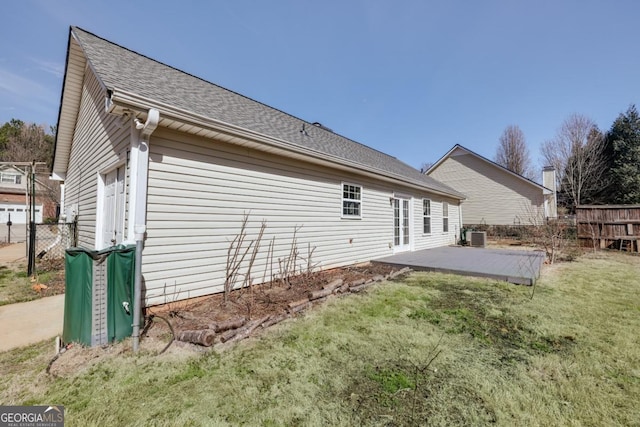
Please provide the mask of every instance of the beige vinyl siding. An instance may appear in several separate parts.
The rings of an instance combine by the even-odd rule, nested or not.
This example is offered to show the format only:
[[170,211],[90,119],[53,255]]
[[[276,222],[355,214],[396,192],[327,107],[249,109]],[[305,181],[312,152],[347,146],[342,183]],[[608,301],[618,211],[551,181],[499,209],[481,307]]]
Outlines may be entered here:
[[[425,195],[424,198],[431,199],[431,233],[423,234],[423,197],[415,199],[413,211],[414,215],[414,229],[415,241],[414,250],[419,250],[455,244],[458,242],[460,229],[459,204],[457,200],[445,198],[433,195]],[[443,232],[443,202],[447,202],[449,206],[448,210],[449,228],[449,232]]]
[[[430,176],[448,185],[467,196],[462,206],[464,224],[514,225],[530,225],[539,221],[544,217],[543,195],[542,190],[534,185],[516,177],[509,173],[475,156],[455,151],[434,170],[430,172]],[[450,226],[455,223],[451,218],[452,213],[450,208]]]
[[119,118],[106,114],[104,107],[104,90],[88,67],[86,68],[79,111],[74,135],[65,185],[65,202],[67,206],[78,204],[78,245],[90,248],[95,248],[97,194],[99,173],[125,162],[130,139],[130,129],[129,124],[121,125]]
[[[357,176],[221,142],[160,129],[151,138],[147,218],[148,237],[145,245],[143,270],[147,304],[158,304],[222,291],[229,244],[239,232],[243,214],[249,213],[247,242],[256,238],[262,219],[267,223],[259,254],[252,271],[255,283],[262,283],[266,267],[266,281],[270,278],[271,265],[266,256],[270,242],[274,242],[273,273],[279,270],[278,259],[284,259],[290,254],[294,227],[301,226],[296,234],[299,258],[307,258],[309,247],[314,248],[312,263],[323,269],[367,261],[392,254],[393,230],[393,209],[389,199],[396,191],[411,192]],[[342,218],[342,182],[362,186],[362,219]],[[437,237],[419,242],[421,246],[437,245],[447,238]],[[301,259],[297,269],[306,268],[306,261]],[[414,236],[421,235],[421,228],[415,228]]]

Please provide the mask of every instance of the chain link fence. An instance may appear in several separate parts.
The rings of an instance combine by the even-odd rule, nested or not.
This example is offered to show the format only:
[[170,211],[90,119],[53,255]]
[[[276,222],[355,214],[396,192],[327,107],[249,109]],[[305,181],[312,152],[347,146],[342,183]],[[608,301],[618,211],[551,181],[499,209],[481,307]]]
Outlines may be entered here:
[[66,248],[77,246],[76,223],[57,223],[55,224],[36,224],[36,235],[35,254],[37,259],[42,260],[53,260],[64,259]]

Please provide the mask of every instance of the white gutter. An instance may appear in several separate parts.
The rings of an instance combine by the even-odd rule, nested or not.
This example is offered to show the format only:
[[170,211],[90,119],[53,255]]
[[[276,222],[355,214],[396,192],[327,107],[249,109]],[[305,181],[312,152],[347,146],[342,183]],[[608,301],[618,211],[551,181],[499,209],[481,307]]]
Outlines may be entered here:
[[465,198],[453,194],[434,189],[411,181],[402,176],[383,170],[369,168],[358,163],[346,160],[340,157],[320,152],[303,146],[293,145],[287,141],[269,136],[234,125],[184,110],[171,105],[149,100],[138,95],[118,90],[113,90],[105,101],[105,108],[107,112],[117,114],[127,110],[146,111],[146,109],[158,107],[162,109],[164,118],[174,120],[201,129],[205,129],[248,140],[246,146],[264,151],[265,146],[272,148],[271,152],[289,157],[293,154],[303,155],[310,162],[338,168],[368,176],[396,183],[400,182],[406,186],[423,191],[460,200]]
[[142,307],[142,254],[146,229],[146,209],[148,181],[149,149],[149,138],[159,124],[159,111],[155,109],[149,109],[146,122],[142,124],[138,119],[133,119],[132,124],[131,151],[130,165],[129,224],[128,237],[132,236],[136,243],[135,275],[133,305],[133,351],[137,352],[139,347],[140,329],[140,318]]

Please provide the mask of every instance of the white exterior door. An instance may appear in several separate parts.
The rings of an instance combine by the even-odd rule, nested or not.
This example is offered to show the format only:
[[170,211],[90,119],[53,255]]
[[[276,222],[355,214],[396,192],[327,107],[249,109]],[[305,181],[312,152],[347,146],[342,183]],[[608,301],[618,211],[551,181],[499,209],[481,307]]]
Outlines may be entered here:
[[410,228],[410,200],[403,198],[393,198],[394,220],[394,252],[400,252],[410,250],[410,237],[411,233]]
[[104,178],[103,222],[102,223],[102,246],[107,247],[119,244],[123,241],[124,221],[125,193],[124,167],[120,167],[106,174]]

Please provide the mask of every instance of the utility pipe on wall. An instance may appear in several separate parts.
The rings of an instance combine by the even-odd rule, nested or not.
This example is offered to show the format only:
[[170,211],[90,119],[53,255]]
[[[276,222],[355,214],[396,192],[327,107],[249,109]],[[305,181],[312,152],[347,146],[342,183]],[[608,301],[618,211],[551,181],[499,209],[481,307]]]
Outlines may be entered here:
[[142,254],[146,229],[146,212],[149,154],[149,138],[159,123],[159,111],[155,109],[150,109],[145,124],[134,118],[135,129],[140,129],[140,136],[137,143],[132,149],[132,158],[133,162],[130,179],[133,184],[132,204],[134,217],[130,219],[134,226],[134,236],[136,244],[136,253],[135,266],[133,328],[132,334],[133,342],[133,351],[137,352],[139,348],[140,330],[140,318],[142,307]]

